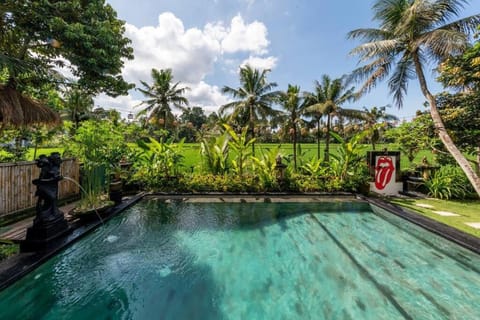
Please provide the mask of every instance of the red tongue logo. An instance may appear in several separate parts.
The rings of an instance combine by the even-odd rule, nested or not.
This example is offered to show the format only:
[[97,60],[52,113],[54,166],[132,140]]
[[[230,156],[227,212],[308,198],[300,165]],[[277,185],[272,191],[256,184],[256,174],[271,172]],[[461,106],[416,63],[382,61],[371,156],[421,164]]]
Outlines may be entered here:
[[375,187],[379,190],[383,190],[390,181],[392,177],[394,170],[394,166],[391,157],[384,156],[380,156],[377,161],[376,171],[375,176]]

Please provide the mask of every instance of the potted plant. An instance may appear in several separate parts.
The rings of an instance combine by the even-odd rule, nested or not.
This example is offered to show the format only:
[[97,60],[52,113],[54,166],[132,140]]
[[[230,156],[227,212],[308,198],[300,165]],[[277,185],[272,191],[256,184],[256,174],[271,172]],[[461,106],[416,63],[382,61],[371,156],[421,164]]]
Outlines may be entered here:
[[75,216],[81,219],[89,220],[105,213],[107,209],[113,206],[114,202],[109,200],[104,190],[105,180],[105,166],[102,165],[98,166],[85,165],[85,163],[81,171],[81,187],[82,185],[81,199],[78,203],[75,208],[70,211],[70,215]]

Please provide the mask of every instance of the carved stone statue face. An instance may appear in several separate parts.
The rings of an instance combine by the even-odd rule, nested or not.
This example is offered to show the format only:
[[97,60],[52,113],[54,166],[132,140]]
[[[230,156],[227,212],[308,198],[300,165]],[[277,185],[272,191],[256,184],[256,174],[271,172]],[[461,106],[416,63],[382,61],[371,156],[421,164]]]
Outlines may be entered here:
[[50,163],[48,157],[44,155],[40,155],[38,159],[36,161],[37,165],[39,168],[43,168],[47,166],[49,166]]
[[50,162],[52,165],[56,165],[56,166],[60,165],[62,161],[59,153],[57,152],[53,152],[49,157]]

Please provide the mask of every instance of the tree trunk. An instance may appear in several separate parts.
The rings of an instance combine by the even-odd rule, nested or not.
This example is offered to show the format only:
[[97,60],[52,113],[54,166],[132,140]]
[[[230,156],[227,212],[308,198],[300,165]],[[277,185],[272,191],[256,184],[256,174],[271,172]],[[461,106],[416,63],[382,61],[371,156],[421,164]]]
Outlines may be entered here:
[[294,165],[294,169],[296,172],[297,168],[297,158],[296,141],[296,135],[297,137],[296,130],[296,125],[294,122],[293,133],[293,149]]
[[477,156],[476,171],[477,175],[480,175],[480,141],[477,147]]
[[430,112],[435,128],[440,139],[446,148],[453,157],[464,172],[480,198],[480,179],[473,169],[472,167],[454,143],[447,131],[438,111],[435,98],[428,90],[425,78],[419,58],[417,54],[413,54],[413,58],[415,65],[417,76],[419,80],[422,92],[429,102],[430,106]]
[[317,160],[320,160],[320,118],[318,118],[317,121]]
[[329,161],[329,151],[330,133],[330,126],[331,118],[329,113],[327,116],[327,124],[326,141],[326,145],[324,153],[324,161],[328,163]]
[[[250,105],[249,110],[250,108],[250,117],[249,117],[252,140],[253,139],[255,138],[254,121],[253,109],[253,105]],[[255,154],[255,144],[253,141],[252,146],[252,155],[254,158]]]

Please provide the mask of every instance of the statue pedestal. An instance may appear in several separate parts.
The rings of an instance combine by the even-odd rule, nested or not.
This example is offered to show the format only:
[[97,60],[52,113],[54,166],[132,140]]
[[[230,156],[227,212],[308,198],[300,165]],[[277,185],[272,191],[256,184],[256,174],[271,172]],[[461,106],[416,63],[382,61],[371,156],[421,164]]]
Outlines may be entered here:
[[36,251],[47,249],[52,240],[62,236],[71,231],[66,220],[64,219],[63,215],[59,215],[56,219],[49,221],[44,221],[36,223],[34,222],[33,226],[27,229],[26,239],[20,243],[20,248],[21,252],[25,252]]

